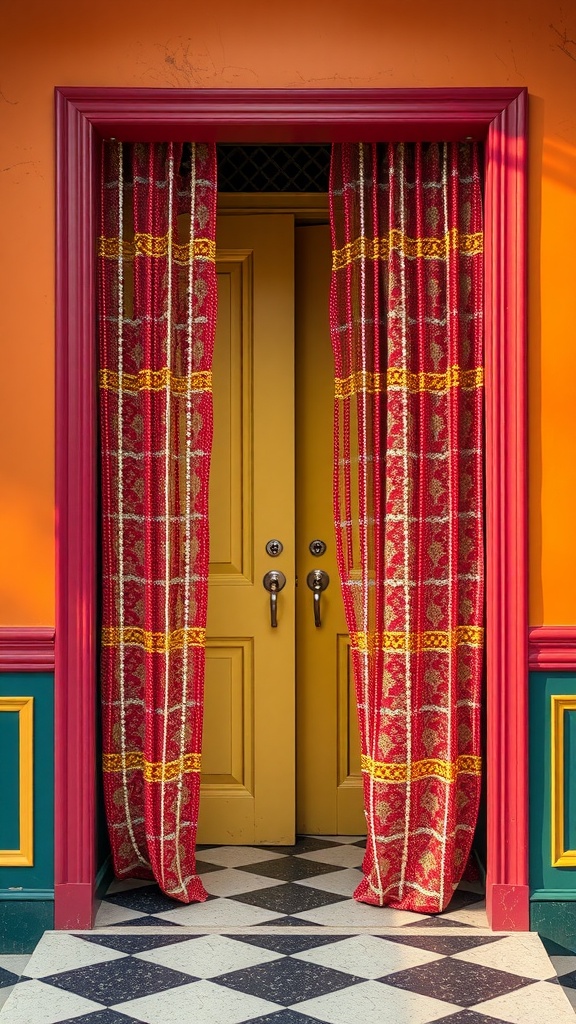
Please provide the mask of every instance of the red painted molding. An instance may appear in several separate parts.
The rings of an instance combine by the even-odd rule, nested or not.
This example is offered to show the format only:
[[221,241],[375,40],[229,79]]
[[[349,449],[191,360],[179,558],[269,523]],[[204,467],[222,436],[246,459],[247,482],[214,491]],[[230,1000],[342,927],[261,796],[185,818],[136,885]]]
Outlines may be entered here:
[[493,926],[498,926],[503,893],[515,892],[514,900],[506,905],[507,927],[524,930],[528,919],[528,717],[527,612],[527,330],[527,94],[523,90],[490,124],[486,141],[485,230],[486,521],[487,715],[487,900]]
[[55,632],[53,627],[0,627],[0,673],[39,672],[54,672],[54,642]]
[[489,920],[494,931],[530,931],[529,901],[530,890],[528,885],[493,885],[487,894],[487,905]]
[[576,626],[561,626],[549,627],[530,627],[528,639],[529,668],[534,671],[571,671],[576,672]]
[[92,913],[95,835],[96,569],[96,437],[94,249],[97,172],[95,162],[100,138],[112,135],[127,140],[185,139],[250,142],[480,138],[486,143],[486,263],[485,280],[486,382],[488,829],[488,898],[496,928],[505,916],[507,929],[526,929],[528,908],[527,837],[528,809],[527,779],[526,336],[526,90],[517,88],[404,90],[161,90],[65,88],[56,90],[57,134],[57,523],[56,772],[56,915],[59,927],[88,926]]

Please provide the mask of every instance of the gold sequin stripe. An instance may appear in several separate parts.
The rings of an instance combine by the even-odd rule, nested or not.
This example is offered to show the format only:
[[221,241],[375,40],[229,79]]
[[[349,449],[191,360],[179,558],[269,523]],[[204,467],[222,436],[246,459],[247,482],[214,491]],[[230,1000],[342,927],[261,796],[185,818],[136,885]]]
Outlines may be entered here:
[[122,772],[134,770],[142,770],[145,781],[152,782],[164,782],[173,780],[186,773],[198,773],[201,769],[201,753],[189,753],[176,760],[168,762],[151,762],[146,760],[142,752],[138,751],[130,751],[123,754],[103,753],[103,771],[109,773]]
[[335,378],[335,398],[344,399],[356,393],[376,394],[392,388],[406,389],[411,392],[437,392],[459,387],[465,390],[473,390],[484,386],[484,371],[482,366],[464,370],[457,365],[453,365],[444,372],[437,373],[424,371],[412,372],[405,368],[390,367],[385,373],[377,373],[359,370],[344,378]]
[[141,647],[148,653],[162,653],[185,648],[183,646],[204,647],[206,643],[206,630],[199,627],[191,627],[187,629],[177,629],[169,633],[146,630],[142,628],[125,626],[121,629],[117,627],[105,627],[102,631],[102,645],[106,647],[131,646]]
[[337,271],[360,259],[379,260],[388,260],[391,250],[396,250],[409,258],[441,259],[446,257],[450,250],[458,250],[462,255],[473,256],[483,253],[483,232],[460,234],[456,228],[451,229],[441,237],[410,237],[398,228],[391,230],[388,235],[378,238],[359,237],[332,252],[332,270]]
[[[140,370],[137,374],[123,373],[121,377],[122,383],[122,391],[127,392],[152,391],[161,391],[169,388],[172,395],[186,395],[196,392],[212,392],[212,371],[200,371],[184,376],[175,376],[170,369],[166,367],[158,370],[146,369]],[[116,371],[104,368],[99,371],[99,385],[102,390],[120,391],[120,375]]]
[[121,255],[124,260],[131,260],[138,256],[157,258],[167,257],[171,250],[173,262],[182,265],[187,265],[191,259],[207,262],[216,262],[216,242],[207,238],[196,238],[190,243],[179,244],[173,241],[170,248],[170,232],[163,236],[155,236],[145,233],[135,233],[133,240],[122,240],[116,237],[110,237],[100,236],[98,243],[98,254],[100,258],[118,260]]
[[403,631],[367,632],[350,632],[350,641],[352,650],[371,653],[378,650],[405,652],[418,652],[430,650],[452,650],[458,646],[462,645],[478,647],[482,645],[484,632],[483,627],[475,626],[460,626],[451,631],[427,631],[408,633]]
[[431,758],[416,761],[411,764],[394,762],[390,763],[376,761],[365,754],[361,756],[361,770],[377,781],[382,781],[394,783],[407,783],[409,776],[412,782],[433,776],[452,783],[460,774],[481,775],[481,757],[474,755],[460,755],[454,762]]

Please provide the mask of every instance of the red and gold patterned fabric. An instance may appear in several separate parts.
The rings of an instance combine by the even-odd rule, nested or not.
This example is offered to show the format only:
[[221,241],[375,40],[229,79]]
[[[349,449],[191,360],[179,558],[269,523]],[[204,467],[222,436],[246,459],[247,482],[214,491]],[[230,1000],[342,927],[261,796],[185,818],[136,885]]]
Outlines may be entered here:
[[104,792],[115,871],[119,877],[155,878],[164,892],[182,903],[207,899],[195,865],[202,727],[208,559],[208,481],[212,436],[211,370],[217,302],[215,255],[216,191],[216,147],[196,144],[185,149],[182,144],[122,144],[110,141],[103,146],[100,253],[100,386],[102,533],[102,633],[101,648]]
[[483,491],[482,464],[483,376],[482,347],[482,212],[478,145],[444,144],[334,145],[330,174],[333,263],[330,315],[335,364],[335,512],[338,556],[357,694],[368,838],[363,879],[354,896],[363,902],[428,913],[443,911],[462,875],[471,847],[480,793],[480,701],[483,655]]

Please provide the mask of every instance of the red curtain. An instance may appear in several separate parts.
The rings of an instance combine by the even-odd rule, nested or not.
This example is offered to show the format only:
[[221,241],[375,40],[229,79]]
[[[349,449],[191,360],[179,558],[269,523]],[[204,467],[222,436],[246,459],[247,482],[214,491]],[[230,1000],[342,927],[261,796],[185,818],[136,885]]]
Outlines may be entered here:
[[207,897],[195,867],[202,723],[208,559],[208,480],[212,434],[211,368],[216,314],[215,229],[216,207],[216,161],[214,145],[138,144],[129,147],[112,141],[103,147],[100,243],[100,387],[102,527],[102,640],[101,644],[104,784],[107,817],[116,875],[156,879],[164,892],[183,903]]
[[361,901],[429,913],[446,908],[469,857],[478,808],[480,785],[480,697],[483,655],[482,304],[482,225],[479,156],[477,144],[335,145],[333,151],[330,186],[333,259],[330,319],[336,371],[335,428],[335,511],[338,559],[348,624],[360,722],[362,767],[368,832],[363,879],[354,896]]

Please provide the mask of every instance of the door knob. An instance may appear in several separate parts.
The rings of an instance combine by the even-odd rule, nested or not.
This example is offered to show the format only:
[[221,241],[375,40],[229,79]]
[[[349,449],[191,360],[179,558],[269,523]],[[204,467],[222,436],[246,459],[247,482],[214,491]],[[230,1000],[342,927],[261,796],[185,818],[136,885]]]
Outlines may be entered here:
[[263,578],[263,585],[270,595],[270,605],[271,627],[277,629],[277,595],[284,587],[286,583],[286,577],[281,571],[271,570],[266,573]]
[[321,593],[329,586],[329,575],[323,570],[317,569],[311,571],[307,577],[307,585],[313,592],[313,598],[314,620],[316,628],[321,626],[320,599]]

